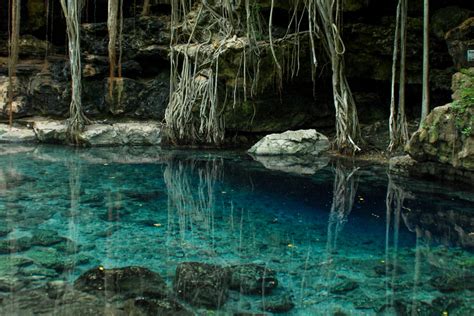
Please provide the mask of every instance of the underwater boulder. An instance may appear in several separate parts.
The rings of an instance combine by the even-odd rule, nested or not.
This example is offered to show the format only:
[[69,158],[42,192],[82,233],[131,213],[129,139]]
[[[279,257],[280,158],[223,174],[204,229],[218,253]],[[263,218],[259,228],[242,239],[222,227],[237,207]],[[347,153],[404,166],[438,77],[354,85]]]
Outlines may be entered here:
[[20,252],[24,251],[32,247],[31,240],[29,237],[23,237],[13,240],[0,240],[0,254],[6,254]]
[[284,313],[288,312],[295,307],[295,305],[293,301],[292,296],[288,294],[284,294],[286,295],[281,295],[273,297],[269,297],[265,299],[262,303],[261,308],[266,311],[274,313]]
[[330,289],[330,293],[342,295],[346,293],[354,290],[358,288],[359,286],[360,285],[356,282],[352,280],[345,280],[339,283],[338,283]]
[[228,297],[228,291],[230,280],[230,274],[228,269],[216,265],[194,262],[186,262],[178,265],[174,282],[174,289],[177,295],[192,305],[213,308],[218,308],[224,304]]
[[255,155],[317,155],[329,149],[330,145],[327,137],[313,129],[309,129],[307,130],[289,131],[279,134],[271,134],[266,136],[254,145],[248,152]]
[[474,275],[457,275],[453,276],[445,275],[437,276],[432,278],[429,282],[432,286],[441,292],[452,292],[466,290],[474,291]]
[[167,296],[168,293],[165,282],[158,273],[142,267],[130,267],[107,269],[100,267],[94,268],[86,272],[77,279],[74,283],[74,289],[87,293],[102,294],[109,296],[119,295],[128,298],[142,297],[161,298]]
[[276,277],[276,273],[274,270],[270,269],[264,265],[254,264],[245,264],[232,266],[229,269],[231,273],[230,284],[230,289],[238,291],[245,294],[270,294],[273,288],[278,287],[278,281]]
[[133,316],[155,315],[166,316],[191,316],[195,314],[186,309],[183,305],[169,298],[156,299],[139,297],[133,300],[128,300],[125,304],[124,308],[126,315]]
[[66,241],[66,238],[59,236],[58,232],[52,230],[42,229],[37,229],[32,232],[31,244],[37,246],[51,246]]

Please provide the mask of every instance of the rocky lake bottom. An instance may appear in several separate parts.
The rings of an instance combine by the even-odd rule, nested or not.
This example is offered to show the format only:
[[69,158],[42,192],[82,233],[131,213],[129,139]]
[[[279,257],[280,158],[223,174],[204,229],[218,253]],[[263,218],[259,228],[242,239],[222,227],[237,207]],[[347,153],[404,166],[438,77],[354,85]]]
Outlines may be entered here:
[[314,161],[256,161],[245,153],[161,150],[152,148],[75,149],[56,146],[0,146],[0,315],[384,315],[474,315],[474,193],[471,188],[389,176],[384,166],[370,166],[321,158]]

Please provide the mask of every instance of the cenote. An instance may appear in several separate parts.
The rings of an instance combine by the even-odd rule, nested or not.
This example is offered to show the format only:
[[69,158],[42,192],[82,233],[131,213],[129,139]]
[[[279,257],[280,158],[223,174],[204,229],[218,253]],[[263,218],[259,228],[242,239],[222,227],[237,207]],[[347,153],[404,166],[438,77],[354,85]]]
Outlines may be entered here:
[[312,174],[301,175],[268,169],[244,152],[220,151],[162,150],[151,147],[132,147],[75,149],[70,147],[9,145],[1,147],[0,166],[0,315],[52,314],[57,315],[146,315],[260,315],[276,313],[291,315],[473,315],[474,256],[471,230],[474,193],[466,189],[387,175],[385,167],[320,157],[314,163]]

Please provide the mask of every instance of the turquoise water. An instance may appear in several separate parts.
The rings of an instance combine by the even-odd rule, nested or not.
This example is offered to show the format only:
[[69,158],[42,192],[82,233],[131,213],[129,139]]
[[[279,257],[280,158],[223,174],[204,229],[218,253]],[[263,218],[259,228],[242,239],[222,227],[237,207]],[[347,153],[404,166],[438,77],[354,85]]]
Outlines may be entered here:
[[[357,165],[340,161],[314,161],[321,169],[309,175],[270,170],[244,153],[230,152],[168,151],[149,148],[78,149],[58,147],[0,146],[0,315],[61,314],[63,302],[38,307],[38,298],[56,283],[68,289],[80,275],[95,267],[107,269],[131,266],[145,267],[162,275],[171,290],[176,268],[181,262],[201,262],[227,266],[248,263],[263,265],[275,271],[279,286],[270,294],[249,295],[231,291],[224,305],[214,309],[181,302],[190,312],[202,315],[255,315],[262,312],[262,300],[290,299],[294,307],[281,312],[288,315],[474,315],[474,193],[471,189],[387,176],[385,167]],[[110,301],[98,300],[99,310],[106,314]],[[79,310],[78,315],[88,314]]]

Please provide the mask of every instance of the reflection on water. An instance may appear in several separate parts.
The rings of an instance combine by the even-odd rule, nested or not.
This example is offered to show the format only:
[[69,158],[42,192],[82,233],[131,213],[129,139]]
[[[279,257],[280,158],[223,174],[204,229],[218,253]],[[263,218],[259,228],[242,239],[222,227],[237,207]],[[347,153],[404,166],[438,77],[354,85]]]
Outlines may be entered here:
[[293,162],[276,168],[267,161],[261,164],[242,154],[229,152],[212,153],[168,151],[133,148],[76,150],[58,147],[19,147],[15,152],[10,145],[7,155],[3,147],[0,151],[0,315],[50,314],[67,315],[192,315],[218,309],[230,315],[258,314],[263,312],[296,315],[473,315],[474,266],[472,209],[474,193],[388,176],[383,168],[356,166],[340,162],[315,162],[313,169],[307,162],[297,162],[313,172],[296,172]]

